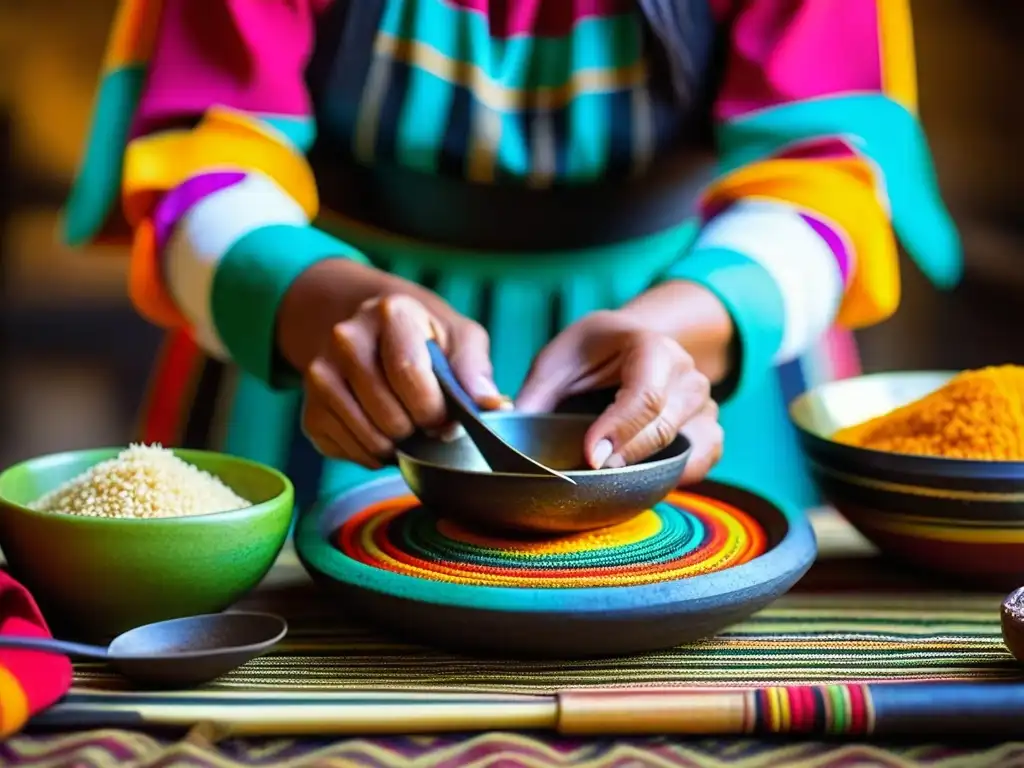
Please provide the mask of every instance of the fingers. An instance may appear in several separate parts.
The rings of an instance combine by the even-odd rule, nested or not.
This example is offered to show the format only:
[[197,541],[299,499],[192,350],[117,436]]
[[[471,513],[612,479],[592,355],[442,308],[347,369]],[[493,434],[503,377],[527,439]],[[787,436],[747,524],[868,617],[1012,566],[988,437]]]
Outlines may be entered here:
[[607,340],[607,334],[621,335],[628,329],[622,328],[622,319],[613,312],[601,311],[590,315],[567,328],[545,347],[536,358],[516,399],[516,410],[529,413],[551,412],[568,397],[584,392],[588,392],[618,383],[619,366],[617,344],[593,344],[587,337],[595,336],[603,341]]
[[576,346],[569,329],[546,346],[536,358],[516,398],[515,407],[517,411],[525,413],[541,413],[553,411],[566,395],[566,390],[574,381],[581,365],[575,352]]
[[452,333],[446,351],[451,368],[460,382],[479,407],[485,410],[492,410],[509,407],[509,399],[500,393],[493,379],[493,370],[490,355],[490,344],[487,332],[477,323],[467,321],[459,324],[458,328]]
[[363,410],[378,430],[392,440],[401,440],[413,433],[414,425],[404,406],[389,384],[378,354],[378,341],[379,327],[374,318],[358,315],[352,319],[336,326],[332,338],[332,344],[325,357],[328,363],[336,367],[341,377],[351,389]]
[[[307,405],[304,416],[322,419],[329,416],[331,421],[337,421],[368,455],[376,459],[387,459],[393,451],[392,438],[380,431],[367,415],[339,373],[338,369],[322,357],[314,360],[307,372],[305,380],[306,401]],[[310,429],[331,434],[332,428],[323,428],[311,424]]]
[[443,395],[433,371],[426,341],[435,339],[445,348],[457,377],[483,408],[498,408],[507,403],[493,384],[487,334],[480,326],[462,318],[447,329],[419,302],[405,295],[367,301],[352,318],[335,326],[327,349],[309,365],[305,378],[307,402],[304,411],[304,430],[322,452],[332,457],[354,461],[365,466],[378,466],[393,455],[395,444],[411,435],[416,428],[432,431],[444,425],[446,412]]
[[622,362],[621,377],[622,383],[615,401],[595,422],[587,433],[584,446],[589,464],[594,468],[616,468],[641,461],[671,444],[683,426],[700,413],[709,401],[710,387],[708,380],[694,369],[692,360],[681,347],[672,340],[658,334],[643,339],[627,352]]
[[302,417],[302,430],[321,454],[329,458],[350,461],[370,469],[377,469],[382,466],[382,462],[366,450],[349,430],[330,412],[319,403],[308,398],[304,405]]
[[696,483],[704,478],[721,458],[724,446],[724,432],[718,420],[719,409],[715,401],[709,401],[697,416],[687,422],[682,431],[693,447],[681,480],[682,484]]
[[411,425],[427,428],[439,426],[445,419],[445,406],[443,395],[433,371],[426,341],[436,337],[435,326],[427,310],[415,300],[405,297],[394,297],[383,300],[380,305],[379,355],[388,384],[411,420]]

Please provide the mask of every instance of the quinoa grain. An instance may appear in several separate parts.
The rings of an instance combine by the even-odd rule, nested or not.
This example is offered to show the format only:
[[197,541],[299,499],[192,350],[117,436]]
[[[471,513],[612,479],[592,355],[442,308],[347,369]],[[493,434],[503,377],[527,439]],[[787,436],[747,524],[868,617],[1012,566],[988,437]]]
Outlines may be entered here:
[[29,505],[33,510],[91,517],[124,518],[163,518],[201,515],[249,507],[252,503],[240,497],[219,479],[178,458],[173,452],[158,445],[132,445],[114,458],[97,465]]

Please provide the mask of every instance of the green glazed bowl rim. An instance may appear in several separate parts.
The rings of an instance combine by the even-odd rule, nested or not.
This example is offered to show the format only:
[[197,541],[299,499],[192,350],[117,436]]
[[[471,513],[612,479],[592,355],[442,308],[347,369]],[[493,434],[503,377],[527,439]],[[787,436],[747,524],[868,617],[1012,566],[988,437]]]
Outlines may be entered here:
[[[35,510],[6,496],[3,491],[12,474],[76,460],[96,458],[92,466],[117,455],[130,446],[120,446],[71,450],[37,456],[17,462],[0,472],[0,503],[17,510],[21,514],[37,518],[63,522],[76,525],[138,526],[145,525],[196,525],[213,521],[224,522],[238,521],[266,511],[294,498],[294,490],[292,482],[283,472],[257,461],[220,452],[197,449],[169,448],[177,457],[194,464],[193,458],[208,458],[260,472],[279,481],[282,487],[280,492],[273,497],[247,507],[197,515],[145,518],[95,517]],[[203,470],[208,472],[224,482],[215,471]]]

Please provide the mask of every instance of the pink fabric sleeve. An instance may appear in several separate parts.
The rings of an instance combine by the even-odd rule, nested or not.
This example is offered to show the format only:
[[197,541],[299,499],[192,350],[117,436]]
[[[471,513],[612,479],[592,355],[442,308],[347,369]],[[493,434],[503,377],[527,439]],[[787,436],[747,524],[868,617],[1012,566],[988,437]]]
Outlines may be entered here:
[[720,16],[729,26],[729,45],[725,75],[715,109],[717,120],[729,120],[754,111],[791,102],[854,92],[879,92],[882,88],[881,54],[879,40],[878,0],[719,0],[714,4]]
[[[725,69],[714,107],[714,119],[720,125],[782,105],[853,93],[879,93],[883,86],[877,3],[887,0],[712,0],[713,8],[726,33]],[[741,199],[710,203],[704,209],[705,229],[697,242],[698,249],[716,246],[735,249],[763,267],[773,280],[785,306],[782,344],[775,357],[778,364],[802,354],[831,327],[853,275],[857,258],[848,234],[834,221],[805,207],[773,199],[771,207],[756,201],[753,206]],[[784,146],[773,157],[812,162],[847,157],[855,154],[838,134]]]
[[197,118],[212,106],[219,105],[258,115],[305,118],[312,110],[305,86],[305,70],[312,51],[314,36],[313,15],[322,2],[311,0],[166,0],[141,102],[136,115],[135,136],[169,125]]

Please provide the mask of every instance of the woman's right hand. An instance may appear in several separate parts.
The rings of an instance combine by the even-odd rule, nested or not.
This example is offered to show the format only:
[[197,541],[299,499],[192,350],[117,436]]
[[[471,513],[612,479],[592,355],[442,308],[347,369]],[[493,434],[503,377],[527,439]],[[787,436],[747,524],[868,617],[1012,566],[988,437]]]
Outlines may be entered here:
[[[417,429],[438,430],[447,423],[444,397],[433,373],[426,342],[434,338],[444,350],[458,379],[484,410],[496,409],[508,402],[493,384],[488,335],[479,324],[460,315],[432,293],[382,274],[383,292],[363,299],[349,316],[332,324],[322,336],[319,348],[302,372],[305,394],[302,428],[321,453],[330,458],[351,461],[369,468],[379,468],[392,457],[396,443],[410,436]],[[307,317],[319,314],[314,307],[306,306]]]

